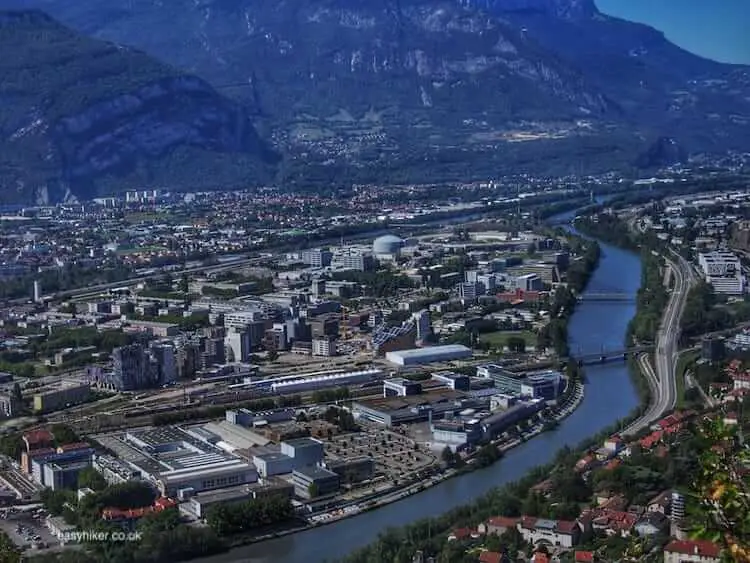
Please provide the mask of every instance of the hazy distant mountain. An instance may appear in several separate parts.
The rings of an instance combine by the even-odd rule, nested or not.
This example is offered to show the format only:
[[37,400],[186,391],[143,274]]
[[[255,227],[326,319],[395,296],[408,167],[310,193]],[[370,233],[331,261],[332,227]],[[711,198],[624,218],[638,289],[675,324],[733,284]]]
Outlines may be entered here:
[[0,7],[36,6],[83,33],[137,48],[209,81],[218,91],[245,104],[258,130],[286,155],[278,176],[288,181],[345,182],[363,180],[391,181],[478,177],[510,171],[571,172],[629,166],[660,138],[672,138],[688,152],[747,148],[750,87],[748,68],[705,61],[674,46],[654,29],[601,15],[591,0],[169,0],[110,0],[106,2],[55,0],[0,0]]
[[42,12],[0,12],[0,133],[0,202],[49,202],[77,196],[90,197],[127,186],[202,187],[221,185],[239,186],[268,179],[267,163],[273,162],[274,156],[259,138],[244,108],[218,94],[205,82],[164,65],[139,52],[85,37],[60,25]]

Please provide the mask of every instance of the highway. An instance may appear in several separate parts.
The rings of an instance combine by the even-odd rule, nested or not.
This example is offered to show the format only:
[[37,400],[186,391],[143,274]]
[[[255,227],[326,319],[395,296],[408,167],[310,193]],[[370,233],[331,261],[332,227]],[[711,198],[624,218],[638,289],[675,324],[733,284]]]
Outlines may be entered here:
[[680,322],[690,288],[696,283],[697,277],[693,268],[683,257],[672,251],[673,259],[664,257],[675,283],[663,315],[661,325],[656,336],[656,348],[654,353],[655,369],[651,364],[647,356],[639,356],[639,362],[642,371],[649,381],[652,392],[652,401],[645,414],[630,425],[622,434],[627,435],[636,434],[656,421],[666,412],[675,408],[677,398],[676,366],[679,353],[678,345],[680,332]]

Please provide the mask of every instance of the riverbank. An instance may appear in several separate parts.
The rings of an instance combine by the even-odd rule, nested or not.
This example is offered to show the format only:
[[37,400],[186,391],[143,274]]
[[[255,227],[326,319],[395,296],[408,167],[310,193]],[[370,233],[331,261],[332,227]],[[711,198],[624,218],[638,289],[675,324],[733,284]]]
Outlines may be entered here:
[[[232,538],[228,543],[230,549],[251,545],[260,542],[284,537],[311,529],[333,524],[342,520],[375,510],[425,491],[449,480],[486,467],[477,464],[476,451],[474,456],[467,457],[466,464],[460,469],[449,469],[438,475],[433,476],[426,482],[422,482],[406,487],[380,493],[377,498],[361,499],[339,507],[331,511],[312,516],[306,524],[256,536],[250,535]],[[500,456],[495,463],[501,463],[506,453],[545,432],[553,432],[557,426],[549,427],[549,421],[558,424],[573,413],[583,400],[586,390],[582,382],[575,381],[567,402],[559,407],[559,412],[549,420],[538,424],[521,434],[520,438],[504,442],[500,441],[490,442],[500,452]]]

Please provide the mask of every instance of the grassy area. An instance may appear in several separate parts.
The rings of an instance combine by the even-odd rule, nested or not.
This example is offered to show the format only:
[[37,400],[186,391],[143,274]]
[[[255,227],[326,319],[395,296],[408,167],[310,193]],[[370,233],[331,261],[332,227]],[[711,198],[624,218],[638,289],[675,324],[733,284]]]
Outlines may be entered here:
[[520,337],[524,339],[527,348],[535,347],[537,343],[537,336],[534,332],[528,331],[498,331],[490,333],[482,334],[479,337],[479,341],[487,344],[495,348],[505,348],[507,345],[508,339],[512,337]]
[[685,387],[685,374],[689,367],[700,357],[700,351],[691,350],[680,354],[675,370],[676,384],[676,407],[680,408],[684,407]]

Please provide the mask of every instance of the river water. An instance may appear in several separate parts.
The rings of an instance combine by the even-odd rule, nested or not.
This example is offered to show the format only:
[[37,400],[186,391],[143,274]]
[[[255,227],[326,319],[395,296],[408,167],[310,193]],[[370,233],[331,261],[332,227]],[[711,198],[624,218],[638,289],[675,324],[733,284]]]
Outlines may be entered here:
[[[542,434],[507,453],[503,459],[491,467],[451,479],[420,493],[372,511],[328,525],[280,538],[238,548],[222,555],[202,559],[199,563],[316,563],[338,559],[374,541],[380,533],[390,527],[402,526],[424,517],[439,515],[455,507],[467,504],[493,488],[518,479],[534,467],[551,461],[558,450],[565,445],[574,446],[628,415],[639,402],[625,362],[586,366],[587,381],[584,400],[577,410],[562,422],[556,430]],[[627,326],[636,311],[634,302],[584,301],[579,304],[569,323],[569,345],[573,353],[596,353],[603,349],[614,350],[624,347]],[[602,254],[599,266],[591,278],[587,291],[637,294],[641,279],[641,264],[638,255],[601,243]]]

